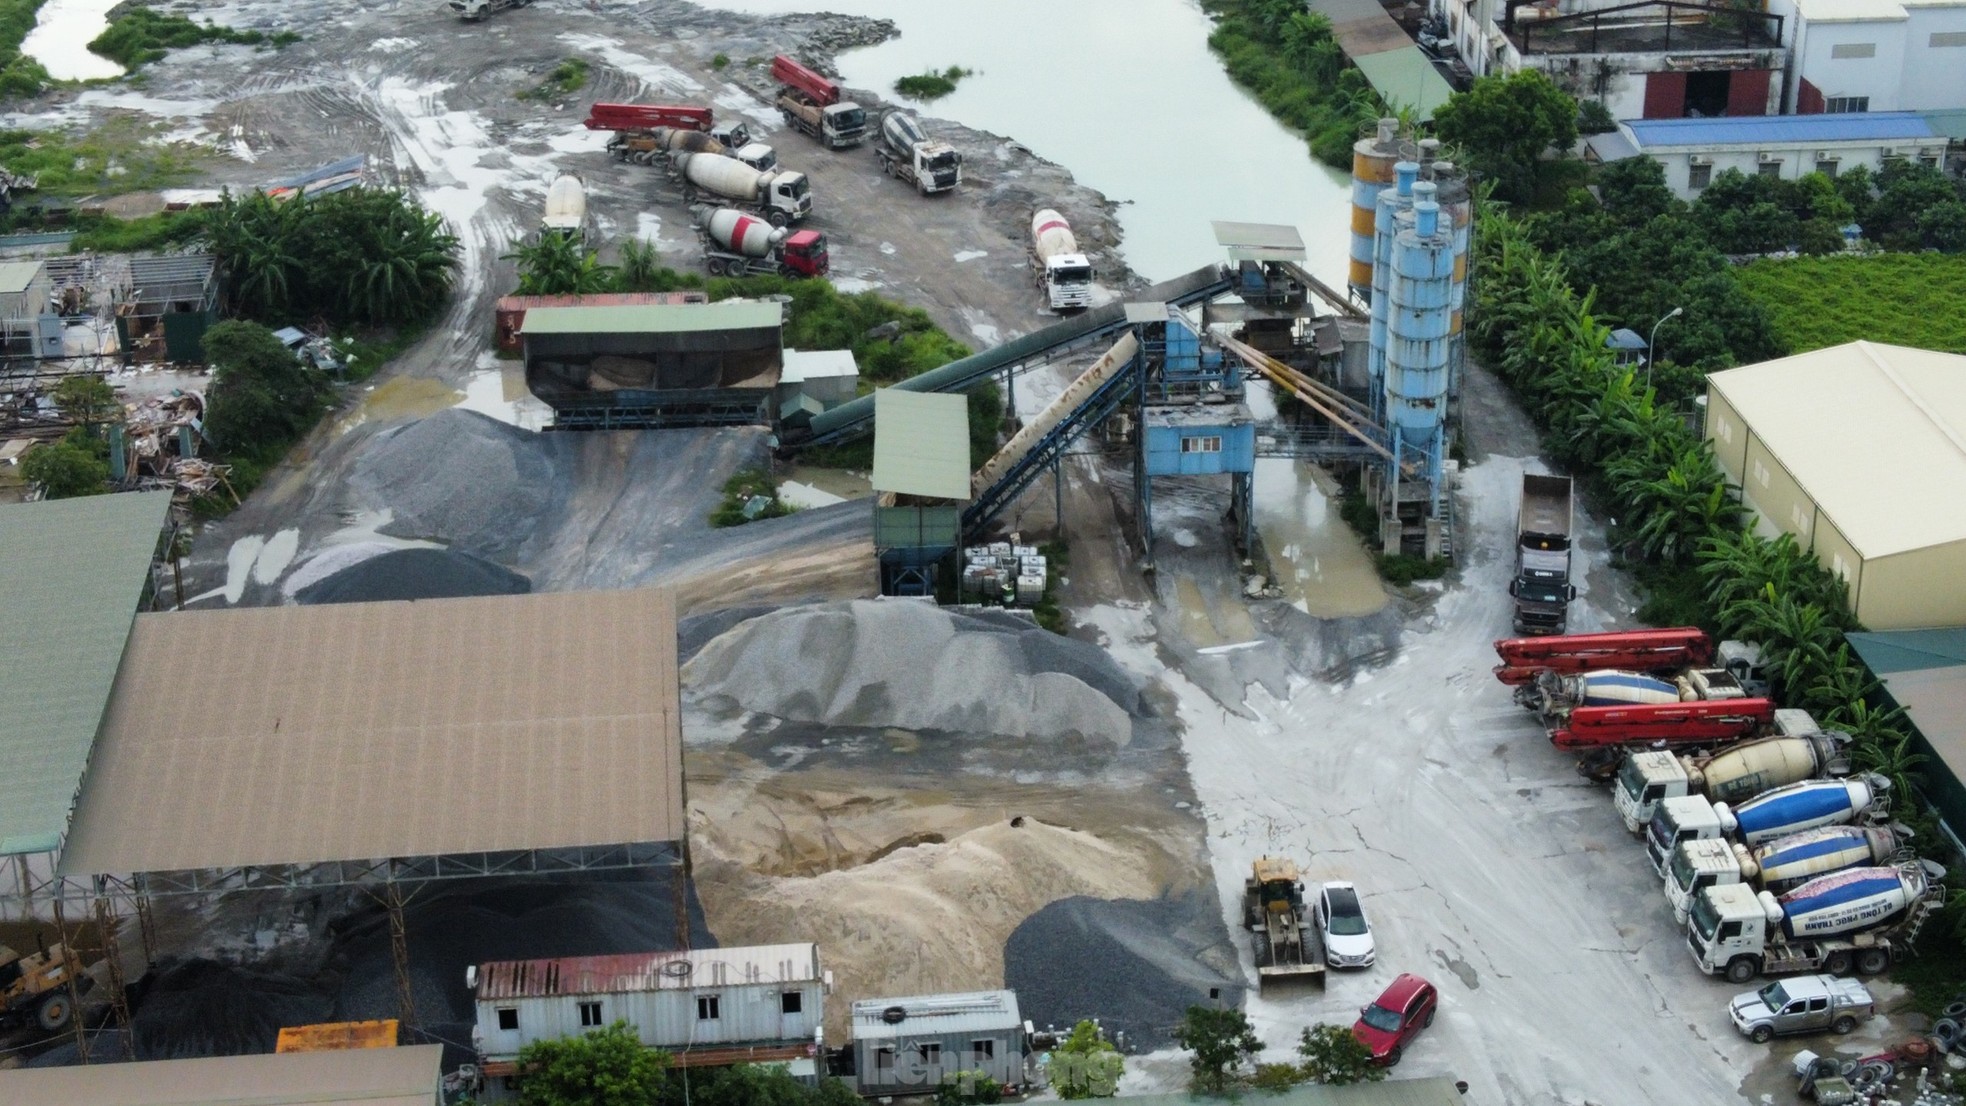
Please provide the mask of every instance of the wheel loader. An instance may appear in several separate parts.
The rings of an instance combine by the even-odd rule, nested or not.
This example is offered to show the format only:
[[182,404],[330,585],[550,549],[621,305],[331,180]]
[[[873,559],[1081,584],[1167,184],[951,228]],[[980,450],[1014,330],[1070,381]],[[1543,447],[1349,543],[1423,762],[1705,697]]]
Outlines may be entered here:
[[59,943],[31,954],[21,954],[0,944],[0,1027],[32,1024],[49,1033],[65,1029],[75,1014],[70,978],[80,978],[81,959]]
[[1252,936],[1259,987],[1288,982],[1324,983],[1326,960],[1321,941],[1306,912],[1303,884],[1296,863],[1284,858],[1262,857],[1252,863],[1252,874],[1245,882],[1244,921]]

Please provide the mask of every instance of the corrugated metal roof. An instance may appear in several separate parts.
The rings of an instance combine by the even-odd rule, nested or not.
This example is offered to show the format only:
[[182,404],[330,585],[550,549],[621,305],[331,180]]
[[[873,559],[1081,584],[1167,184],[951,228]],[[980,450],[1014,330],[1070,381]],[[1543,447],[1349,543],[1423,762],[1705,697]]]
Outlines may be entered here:
[[923,393],[884,388],[875,393],[875,449],[871,487],[877,492],[889,492],[960,501],[970,500],[969,442],[966,397],[959,394]]
[[[932,1033],[943,1034],[983,1031],[1022,1025],[1015,991],[995,991],[869,999],[856,1001],[851,1008],[852,1037],[857,1040],[872,1040]],[[888,1021],[887,1012],[898,1008],[904,1013],[899,1021]]]
[[0,294],[17,294],[24,291],[42,269],[42,263],[38,261],[0,262]]
[[1301,235],[1296,227],[1284,224],[1259,224],[1218,220],[1211,222],[1217,243],[1226,249],[1231,261],[1256,260],[1304,260],[1307,256]]
[[0,653],[0,855],[53,850],[60,845],[103,717],[170,504],[169,493],[127,493],[0,507],[0,621],[9,627],[10,645]]
[[527,309],[523,326],[524,334],[673,333],[774,328],[782,325],[783,307],[775,302],[726,301],[715,303],[581,306],[573,307],[539,307]]
[[822,978],[816,943],[759,946],[489,962],[479,966],[475,996],[478,1002],[566,995],[590,995],[748,985],[778,985],[818,982]]
[[276,1052],[281,1053],[360,1049],[391,1048],[398,1046],[399,1023],[395,1018],[377,1020],[321,1023],[281,1028],[276,1039]]
[[788,349],[783,351],[783,364],[779,383],[799,383],[813,379],[848,377],[858,378],[858,369],[853,353],[849,350],[804,351]]
[[[1260,1094],[1252,1099],[1266,1106],[1466,1106],[1469,1101],[1460,1095],[1451,1079],[1443,1077],[1412,1079],[1388,1079],[1380,1082],[1335,1086],[1316,1084],[1301,1084],[1280,1092]],[[1221,1101],[1182,1094],[1123,1096],[1124,1106],[1202,1106]]]
[[1709,147],[1723,145],[1759,145],[1853,141],[1893,141],[1935,137],[1931,126],[1922,115],[1912,112],[1883,112],[1779,116],[1629,120],[1622,123],[1642,151],[1669,147]]
[[1966,109],[1948,109],[1950,110],[1930,111],[1921,113],[1936,134],[1940,134],[1955,142],[1966,141]]
[[1878,676],[1883,677],[1902,672],[1958,668],[1966,665],[1966,627],[1846,633],[1845,637],[1864,662]]
[[1365,74],[1375,91],[1396,107],[1410,107],[1416,109],[1420,121],[1431,120],[1434,111],[1453,95],[1453,88],[1418,47],[1410,44],[1396,49],[1364,54],[1353,59],[1355,65]]
[[1587,149],[1601,162],[1612,162],[1638,156],[1638,148],[1630,137],[1621,129],[1589,136],[1586,140]]
[[1882,681],[1890,700],[1905,710],[1908,718],[1956,781],[1966,782],[1966,628],[1850,633],[1845,635],[1852,648]]
[[133,873],[674,841],[684,830],[674,600],[664,588],[144,614],[133,629],[60,865],[63,874]]
[[434,1044],[398,1048],[252,1055],[0,1070],[0,1102],[102,1106],[353,1106],[435,1106],[443,1046]]
[[1861,341],[1709,375],[1710,390],[1719,393],[1860,554],[1869,559],[1966,539],[1966,440],[1966,356]]

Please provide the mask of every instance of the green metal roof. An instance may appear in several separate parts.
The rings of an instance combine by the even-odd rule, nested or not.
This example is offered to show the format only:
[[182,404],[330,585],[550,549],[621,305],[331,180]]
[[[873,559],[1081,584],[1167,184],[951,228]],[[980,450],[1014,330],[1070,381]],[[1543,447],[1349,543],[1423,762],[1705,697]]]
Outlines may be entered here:
[[1846,639],[1864,662],[1881,679],[1897,673],[1966,666],[1966,628],[1940,628],[1879,632],[1852,632],[1845,635]]
[[0,294],[17,294],[25,290],[42,268],[42,263],[37,261],[20,261],[14,262],[0,263]]
[[918,393],[885,388],[875,392],[875,443],[872,488],[877,492],[891,492],[967,502],[971,497],[966,396],[959,394]]
[[1955,142],[1966,141],[1966,109],[1942,109],[1921,113],[1934,133],[1942,135]]
[[0,507],[0,621],[10,628],[9,641],[0,655],[0,856],[59,849],[166,519],[171,495],[159,492],[118,494]]
[[1256,1092],[1244,1095],[1236,1103],[1220,1098],[1207,1098],[1183,1094],[1127,1096],[1117,1100],[1129,1106],[1465,1106],[1466,1101],[1457,1091],[1453,1080],[1442,1077],[1412,1079],[1389,1079],[1381,1082],[1334,1086],[1318,1084],[1301,1084],[1277,1093]]
[[660,304],[530,308],[526,313],[521,334],[672,333],[771,328],[782,326],[783,306],[776,302],[726,301],[706,304]]
[[1415,107],[1422,121],[1431,120],[1434,111],[1452,95],[1453,89],[1416,45],[1358,56],[1351,60],[1365,74],[1372,86],[1388,103],[1398,107]]

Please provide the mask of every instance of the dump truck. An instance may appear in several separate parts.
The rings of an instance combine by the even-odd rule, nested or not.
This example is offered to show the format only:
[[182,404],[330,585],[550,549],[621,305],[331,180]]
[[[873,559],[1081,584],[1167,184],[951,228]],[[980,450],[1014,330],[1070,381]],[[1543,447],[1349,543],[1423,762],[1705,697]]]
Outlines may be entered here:
[[1574,635],[1543,636],[1496,640],[1493,645],[1502,663],[1493,670],[1499,681],[1512,687],[1532,683],[1543,671],[1567,674],[1609,669],[1624,669],[1648,672],[1666,671],[1711,665],[1715,656],[1714,644],[1706,633],[1694,626]]
[[866,129],[866,112],[856,103],[844,99],[836,83],[783,55],[775,55],[771,64],[770,74],[780,85],[775,101],[786,124],[834,149],[848,148],[863,142]]
[[1253,862],[1251,876],[1246,880],[1243,912],[1245,925],[1251,934],[1259,987],[1288,982],[1324,982],[1326,961],[1320,938],[1310,922],[1304,898],[1304,886],[1295,863],[1285,858],[1263,857]]
[[75,1013],[71,983],[83,979],[80,958],[58,942],[51,947],[44,945],[34,953],[22,954],[0,944],[0,1027],[31,1025],[47,1032],[55,1032],[67,1026]]
[[1847,734],[1822,731],[1809,712],[1788,707],[1774,711],[1775,735],[1738,744],[1719,752],[1701,755],[1682,755],[1664,751],[1635,751],[1626,755],[1619,768],[1613,792],[1614,803],[1630,833],[1641,833],[1664,800],[1699,795],[1713,801],[1733,802],[1775,787],[1824,775],[1847,775],[1851,768],[1844,751],[1849,739]]
[[1873,975],[1887,971],[1896,957],[1910,952],[1923,925],[1943,903],[1942,870],[1925,862],[1911,862],[1895,866],[1857,868],[1815,879],[1779,897],[1740,883],[1704,888],[1696,895],[1687,925],[1687,942],[1697,965],[1709,975],[1723,975],[1731,982],[1744,984],[1757,976],[1812,972]]
[[481,20],[490,14],[514,8],[522,8],[528,5],[532,0],[448,0],[448,8],[464,21],[473,22]]
[[1515,602],[1514,629],[1518,634],[1561,635],[1567,630],[1567,608],[1577,591],[1571,581],[1571,534],[1573,519],[1573,481],[1567,476],[1524,474],[1520,493],[1514,576],[1508,589]]
[[1662,801],[1646,831],[1646,851],[1654,869],[1663,879],[1674,846],[1683,841],[1699,839],[1732,839],[1751,846],[1819,826],[1882,821],[1888,807],[1890,781],[1881,775],[1870,773],[1839,780],[1807,780],[1771,789],[1736,805],[1693,796]]
[[1038,286],[1045,291],[1049,306],[1058,311],[1082,309],[1090,307],[1093,270],[1088,258],[1081,253],[1068,223],[1057,211],[1048,208],[1035,211],[1031,224],[1033,269]]
[[695,205],[690,209],[705,252],[706,269],[714,276],[781,275],[791,277],[821,277],[830,270],[826,237],[814,230],[790,231],[734,209]]
[[792,171],[760,172],[728,155],[705,153],[683,153],[674,156],[673,163],[683,183],[685,204],[695,204],[705,197],[712,197],[729,207],[764,218],[776,227],[806,218],[814,206],[806,174]]
[[922,195],[927,195],[951,190],[961,183],[962,157],[950,144],[929,139],[913,115],[894,109],[882,117],[875,153],[884,174],[914,185]]
[[1820,826],[1752,847],[1719,839],[1685,840],[1675,845],[1664,876],[1663,891],[1678,924],[1683,926],[1691,909],[1691,897],[1705,887],[1739,884],[1779,894],[1818,877],[1852,868],[1910,860],[1903,833],[1895,826]]

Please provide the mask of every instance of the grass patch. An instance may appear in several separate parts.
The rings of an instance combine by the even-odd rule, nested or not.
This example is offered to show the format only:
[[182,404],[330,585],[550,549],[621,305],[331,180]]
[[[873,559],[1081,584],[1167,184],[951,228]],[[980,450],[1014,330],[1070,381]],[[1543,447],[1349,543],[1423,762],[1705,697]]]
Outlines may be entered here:
[[1340,501],[1339,508],[1340,518],[1370,546],[1377,546],[1380,542],[1380,520],[1377,508],[1362,492],[1355,488],[1347,488]]
[[159,128],[127,118],[110,121],[81,137],[70,137],[54,131],[0,130],[0,164],[13,173],[36,176],[38,194],[48,197],[76,197],[106,192],[150,191],[180,183],[192,174],[193,160],[185,146],[157,146],[148,141]]
[[543,101],[556,99],[576,93],[586,84],[589,74],[589,63],[582,59],[570,58],[562,61],[534,88],[520,92],[517,97],[522,100]]
[[976,71],[957,66],[951,66],[939,72],[931,70],[919,74],[901,78],[894,82],[894,89],[897,94],[917,101],[930,102],[953,93],[962,79],[975,75]]
[[[1306,12],[1292,12],[1301,21],[1275,26],[1276,7],[1243,0],[1204,0],[1203,8],[1217,23],[1208,41],[1232,80],[1249,91],[1274,117],[1305,135],[1312,156],[1331,166],[1349,169],[1353,142],[1386,108],[1359,70],[1349,65],[1332,35],[1328,19]],[[1299,46],[1295,58],[1285,50],[1286,40]]]
[[37,61],[20,53],[20,46],[37,21],[38,10],[45,0],[0,0],[0,97],[12,98],[33,96],[43,90],[51,78]]
[[1449,567],[1444,558],[1425,558],[1402,554],[1380,554],[1374,560],[1383,579],[1396,586],[1407,586],[1419,580],[1437,579],[1443,576]]
[[346,367],[345,382],[359,382],[369,379],[387,363],[403,353],[425,335],[428,326],[418,325],[387,331],[379,331],[347,337],[336,337],[330,342]]
[[712,69],[716,71],[721,71],[726,68],[731,64],[731,60],[727,54],[719,52],[712,57],[711,64]]
[[1917,253],[1759,260],[1735,270],[1741,287],[1770,314],[1776,329],[1796,354],[1861,339],[1966,354],[1966,313],[1958,308],[1966,299],[1966,254]]
[[129,220],[106,216],[79,217],[72,224],[78,233],[70,245],[71,253],[129,253],[162,251],[191,242],[201,234],[203,224],[197,213],[188,211],[166,212]]
[[1046,560],[1046,580],[1044,594],[1040,601],[1031,608],[1033,616],[1042,628],[1057,634],[1065,635],[1068,629],[1066,617],[1056,598],[1058,584],[1069,562],[1069,548],[1063,540],[1056,540],[1039,545],[1039,552]]
[[179,15],[159,13],[151,9],[138,7],[112,22],[104,32],[88,44],[88,50],[134,71],[149,63],[163,59],[170,50],[205,44],[271,45],[278,47],[298,41],[299,36],[288,31],[271,38],[254,29],[243,31],[210,23],[199,24]]
[[[732,527],[765,518],[782,517],[793,513],[794,508],[779,498],[776,483],[766,471],[748,467],[733,474],[723,486],[723,502],[708,516],[712,527]],[[753,503],[762,499],[761,505]]]

